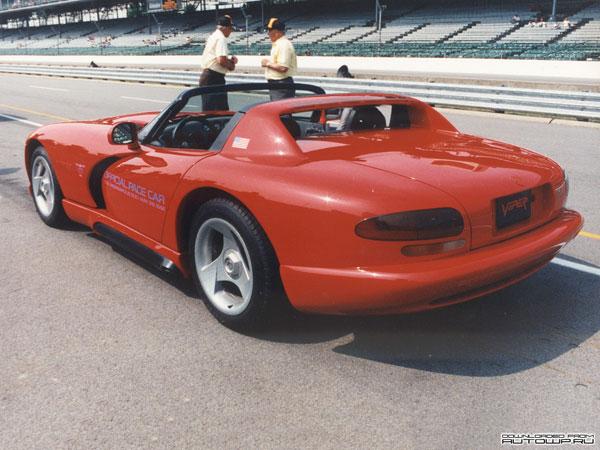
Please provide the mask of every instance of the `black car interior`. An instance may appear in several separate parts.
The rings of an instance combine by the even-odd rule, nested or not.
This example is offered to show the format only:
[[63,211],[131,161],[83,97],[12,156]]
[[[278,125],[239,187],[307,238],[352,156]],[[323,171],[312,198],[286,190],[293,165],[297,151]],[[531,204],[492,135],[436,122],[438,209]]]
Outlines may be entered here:
[[[352,107],[323,110],[315,110],[293,115],[287,114],[279,118],[293,138],[297,139],[312,135],[348,131],[374,130],[387,128],[410,128],[410,120],[407,105],[392,105],[389,125],[385,117],[377,105],[363,105]],[[209,149],[232,118],[233,114],[184,115],[180,114],[167,122],[164,127],[150,144],[162,147],[184,149]],[[332,123],[329,118],[337,118]]]
[[386,127],[386,120],[383,114],[378,110],[376,106],[370,105],[352,108],[347,122],[348,124],[347,130],[359,130],[382,129]]
[[169,122],[151,143],[153,145],[170,148],[199,149],[208,149],[217,138],[220,133],[231,119],[232,115],[188,115],[184,116],[178,116]]
[[363,105],[351,107],[323,110],[316,110],[292,115],[286,114],[280,118],[290,135],[296,139],[313,135],[349,131],[374,130],[387,128],[411,128],[410,119],[407,106],[403,104],[391,105],[391,111],[389,125],[385,116],[377,105]]

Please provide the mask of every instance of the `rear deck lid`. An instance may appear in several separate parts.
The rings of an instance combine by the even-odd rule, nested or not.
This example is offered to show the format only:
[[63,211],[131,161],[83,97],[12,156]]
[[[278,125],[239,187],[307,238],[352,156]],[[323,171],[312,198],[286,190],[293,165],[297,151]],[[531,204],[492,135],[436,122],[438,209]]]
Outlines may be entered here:
[[332,135],[314,137],[297,141],[303,151],[311,159],[347,159],[357,164],[393,173],[428,184],[450,195],[459,201],[467,212],[472,231],[472,249],[500,241],[534,228],[551,219],[557,208],[551,184],[561,177],[561,168],[550,159],[527,150],[499,142],[451,132],[420,129],[400,130],[385,130],[356,133],[336,133]]

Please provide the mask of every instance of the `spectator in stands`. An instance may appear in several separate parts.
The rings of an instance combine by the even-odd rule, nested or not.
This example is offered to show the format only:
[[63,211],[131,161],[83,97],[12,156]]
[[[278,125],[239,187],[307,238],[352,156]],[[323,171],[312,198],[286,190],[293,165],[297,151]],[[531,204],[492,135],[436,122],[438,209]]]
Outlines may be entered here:
[[[225,85],[225,74],[234,70],[238,61],[237,57],[228,54],[227,39],[232,31],[233,24],[230,15],[223,15],[217,21],[217,25],[216,29],[207,40],[201,60],[201,66],[203,70],[200,78],[199,85],[202,86]],[[218,94],[208,94],[202,96],[203,110],[229,110],[227,97],[227,93],[220,93]]]
[[562,23],[562,27],[566,29],[567,29],[571,26],[571,22],[570,22],[568,17],[565,17]]
[[[263,58],[260,65],[265,68],[265,76],[268,83],[294,83],[293,77],[297,71],[297,59],[294,47],[285,35],[285,23],[275,18],[271,18],[268,24],[267,29],[269,37],[273,44],[269,58]],[[270,96],[271,100],[276,100],[295,96],[295,90],[294,88],[279,90],[270,90]]]
[[520,22],[520,17],[518,13],[516,13],[511,20],[510,24],[516,24]]

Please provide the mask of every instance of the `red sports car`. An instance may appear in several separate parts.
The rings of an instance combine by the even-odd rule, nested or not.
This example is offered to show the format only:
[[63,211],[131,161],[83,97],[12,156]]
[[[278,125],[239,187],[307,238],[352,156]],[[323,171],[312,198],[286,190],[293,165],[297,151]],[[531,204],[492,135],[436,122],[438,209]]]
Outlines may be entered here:
[[[260,326],[280,304],[289,302],[297,310],[314,313],[351,314],[399,313],[429,309],[464,301],[509,285],[543,267],[580,231],[583,221],[579,213],[565,208],[569,184],[562,167],[548,158],[519,147],[460,133],[441,115],[425,103],[401,95],[368,93],[327,95],[318,87],[295,84],[296,97],[267,102],[269,84],[249,84],[189,89],[163,111],[108,118],[90,122],[60,123],[41,127],[26,139],[25,160],[35,206],[44,223],[57,227],[68,219],[91,227],[97,233],[165,270],[179,269],[185,276],[192,276],[209,310],[219,321],[233,328]],[[228,96],[230,111],[204,110],[202,101],[213,95]]]

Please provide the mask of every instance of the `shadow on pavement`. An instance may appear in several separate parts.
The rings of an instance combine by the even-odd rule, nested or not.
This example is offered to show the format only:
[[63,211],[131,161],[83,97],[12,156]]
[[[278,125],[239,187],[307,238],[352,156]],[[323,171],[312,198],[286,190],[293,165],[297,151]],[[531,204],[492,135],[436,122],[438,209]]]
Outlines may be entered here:
[[[295,313],[291,318],[279,321],[266,330],[243,334],[255,339],[298,345],[322,343],[353,335],[352,341],[333,348],[336,353],[377,362],[432,372],[468,376],[497,376],[523,371],[546,363],[577,347],[594,336],[600,329],[600,277],[552,263],[530,277],[500,291],[458,305],[412,314],[389,316],[317,316]],[[166,274],[116,246],[112,246],[114,250],[126,258],[150,271],[189,298],[200,300],[192,281],[177,273]],[[92,232],[88,234],[93,237],[112,245]],[[573,262],[588,265],[585,261],[569,258]]]
[[522,371],[548,362],[577,347],[600,331],[600,277],[554,264],[550,264],[534,275],[508,288],[462,304],[421,313],[395,316],[353,317],[330,317],[304,316],[285,330],[257,333],[253,337],[279,342],[302,344],[333,340],[348,334],[354,335],[352,342],[333,348],[336,353],[383,363],[439,373],[473,376],[495,376]]
[[200,296],[196,292],[193,280],[184,278],[182,274],[177,269],[173,272],[169,273],[163,272],[143,259],[138,257],[127,250],[115,244],[101,236],[94,233],[88,226],[84,228],[89,231],[88,236],[98,240],[110,246],[118,254],[148,271],[178,290],[185,295],[199,300]]
[[0,168],[0,176],[9,175],[16,173],[22,169],[18,167],[13,167],[15,168]]

